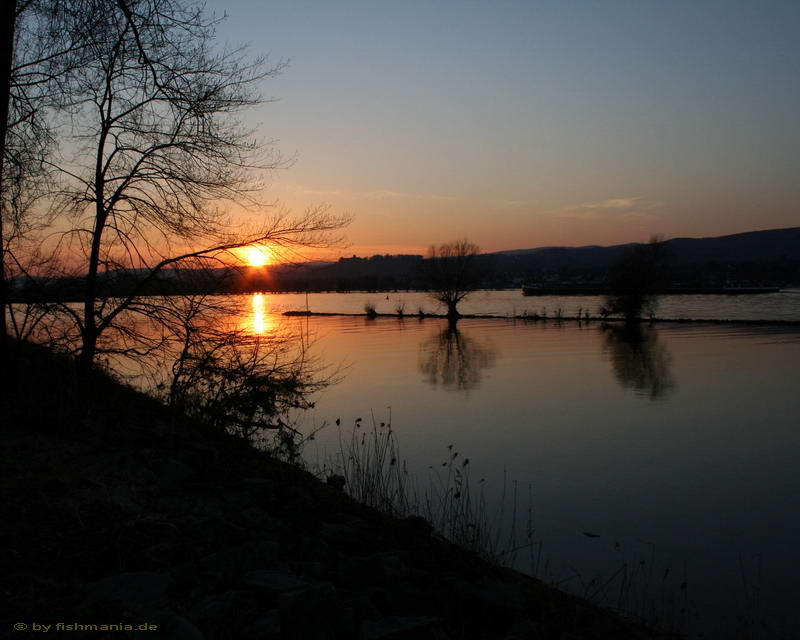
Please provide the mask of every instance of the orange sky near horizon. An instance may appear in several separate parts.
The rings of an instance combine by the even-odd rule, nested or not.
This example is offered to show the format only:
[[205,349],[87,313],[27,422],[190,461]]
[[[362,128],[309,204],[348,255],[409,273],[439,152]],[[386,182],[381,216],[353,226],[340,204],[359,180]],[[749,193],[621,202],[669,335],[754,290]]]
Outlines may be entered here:
[[[225,231],[248,238],[260,220],[329,205],[332,215],[349,215],[353,222],[342,231],[345,241],[324,249],[269,247],[269,256],[255,250],[235,251],[223,261],[251,265],[386,254],[426,254],[429,246],[466,238],[486,252],[553,246],[612,245],[647,241],[651,237],[710,237],[800,225],[800,146],[799,3],[795,0],[773,0],[767,9],[759,0],[698,0],[682,4],[609,0],[605,3],[509,0],[502,3],[425,2],[377,3],[364,0],[271,4],[248,0],[209,0],[207,10],[226,17],[217,26],[218,46],[248,42],[253,56],[271,51],[271,64],[290,59],[288,67],[263,79],[265,102],[242,114],[241,124],[289,162],[268,174],[261,211],[219,204],[231,217]],[[171,240],[163,255],[200,249],[195,236]],[[63,251],[78,256],[86,249],[76,240]],[[161,259],[159,246],[148,259]]]
[[800,225],[799,129],[800,4],[792,0],[697,0],[690,3],[570,2],[511,0],[501,3],[422,2],[376,3],[353,0],[266,5],[250,0],[209,0],[208,9],[228,16],[217,29],[222,41],[251,43],[252,53],[271,52],[273,61],[290,59],[287,69],[264,82],[264,95],[277,98],[245,116],[292,163],[287,169],[274,172],[266,198],[296,212],[325,203],[354,220],[346,232],[348,246],[323,253],[326,257],[425,252],[428,246],[466,237],[488,252],[549,246],[611,245],[663,237],[708,237]]
[[[684,223],[684,218],[700,208],[685,202],[670,208],[664,203],[633,197],[610,198],[604,201],[550,209],[533,203],[493,203],[465,202],[456,198],[420,205],[417,198],[400,195],[373,195],[368,198],[358,194],[297,194],[277,183],[270,188],[270,194],[287,197],[281,203],[295,212],[321,202],[329,204],[335,212],[349,213],[354,220],[344,231],[345,243],[322,250],[308,250],[283,258],[293,262],[299,258],[328,260],[355,255],[363,257],[379,254],[426,254],[430,246],[466,237],[480,246],[483,252],[490,252],[551,246],[613,245],[634,242],[646,242],[656,234],[668,239],[676,237],[711,237],[793,226],[792,221],[759,216],[757,205],[738,204],[739,211],[750,211],[749,215],[732,216],[723,226],[713,215],[699,216],[692,226]],[[275,261],[283,261],[278,251]],[[459,219],[459,225],[453,225],[453,218]],[[313,200],[326,195],[327,200]],[[482,205],[489,212],[484,215]]]

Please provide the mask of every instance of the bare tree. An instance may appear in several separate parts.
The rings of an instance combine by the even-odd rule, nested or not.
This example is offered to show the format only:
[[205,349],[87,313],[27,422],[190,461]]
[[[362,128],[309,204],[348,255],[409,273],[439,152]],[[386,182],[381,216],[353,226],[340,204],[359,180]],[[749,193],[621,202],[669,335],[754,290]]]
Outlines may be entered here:
[[85,45],[83,35],[91,30],[90,26],[96,14],[88,9],[85,0],[9,0],[3,3],[2,15],[3,31],[0,41],[0,334],[4,338],[8,333],[7,310],[9,301],[8,270],[14,271],[22,256],[13,256],[14,246],[37,226],[30,215],[32,206],[43,191],[43,184],[49,173],[45,162],[55,146],[51,116],[53,111],[63,109],[71,104],[69,74],[81,66]]
[[478,287],[480,281],[477,269],[476,259],[480,252],[480,247],[466,239],[464,239],[429,247],[427,258],[423,263],[424,274],[429,288],[430,294],[433,299],[446,306],[448,319],[455,320],[460,316],[457,305]]
[[[100,22],[87,37],[88,59],[74,80],[78,93],[85,98],[71,125],[75,155],[57,167],[67,183],[58,196],[70,216],[69,230],[62,235],[61,246],[82,256],[85,272],[82,311],[70,311],[81,335],[79,370],[85,377],[93,366],[103,334],[122,331],[135,341],[135,314],[153,315],[154,309],[136,303],[147,286],[168,268],[178,265],[197,267],[218,263],[232,250],[255,242],[287,248],[327,246],[347,220],[320,206],[295,217],[280,211],[261,216],[261,222],[247,228],[233,226],[224,211],[231,203],[253,212],[263,210],[258,197],[264,172],[285,166],[282,159],[240,122],[238,114],[265,101],[257,90],[260,82],[280,72],[284,64],[267,66],[265,59],[250,59],[244,49],[213,50],[215,20],[194,4],[180,0],[93,0]],[[137,276],[126,294],[110,297],[103,293],[102,285],[120,271]]]
[[4,235],[7,212],[6,202],[7,198],[6,162],[9,119],[12,92],[11,88],[13,77],[13,57],[18,9],[16,0],[9,0],[3,4],[2,14],[3,30],[0,40],[0,122],[0,348],[4,354],[6,347],[7,326],[6,313],[6,308],[8,300],[5,267],[5,248]]
[[604,305],[600,311],[603,316],[622,314],[627,324],[634,322],[643,314],[653,316],[658,305],[657,291],[668,285],[668,276],[665,263],[667,258],[663,238],[654,235],[647,245],[640,244],[631,247],[611,269],[608,278],[610,293],[606,297]]

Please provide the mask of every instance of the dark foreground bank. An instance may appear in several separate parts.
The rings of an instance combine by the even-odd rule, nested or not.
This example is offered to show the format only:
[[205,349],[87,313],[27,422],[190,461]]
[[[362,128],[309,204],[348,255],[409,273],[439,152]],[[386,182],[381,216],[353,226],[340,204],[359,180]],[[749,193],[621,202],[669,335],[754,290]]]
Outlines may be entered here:
[[121,637],[405,640],[430,639],[642,639],[667,637],[551,588],[521,574],[493,566],[437,537],[421,520],[396,520],[360,505],[296,467],[278,461],[229,436],[203,430],[172,415],[154,401],[100,375],[94,381],[92,413],[78,427],[70,417],[72,382],[70,364],[36,348],[21,350],[18,373],[5,385],[2,403],[1,445],[4,567],[1,579],[5,612],[0,637],[27,637],[44,631],[70,633],[70,637],[117,638]]

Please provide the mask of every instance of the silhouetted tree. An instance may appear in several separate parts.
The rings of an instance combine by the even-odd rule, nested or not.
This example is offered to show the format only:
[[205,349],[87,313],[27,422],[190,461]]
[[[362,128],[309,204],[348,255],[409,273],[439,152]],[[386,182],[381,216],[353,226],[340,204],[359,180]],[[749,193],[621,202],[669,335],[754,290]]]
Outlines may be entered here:
[[422,267],[425,279],[431,295],[436,301],[446,306],[448,319],[455,320],[460,316],[457,307],[459,303],[478,287],[480,281],[477,269],[476,259],[480,252],[480,247],[466,239],[429,247],[427,259],[423,261]]
[[[72,217],[60,248],[83,256],[85,271],[82,311],[64,307],[80,331],[79,371],[85,377],[93,365],[104,334],[111,346],[123,339],[135,352],[137,314],[150,322],[159,309],[139,303],[141,294],[165,269],[173,266],[206,267],[221,259],[225,253],[247,244],[267,243],[275,247],[326,246],[346,220],[321,207],[296,216],[280,211],[263,216],[260,223],[248,229],[233,227],[222,206],[235,204],[253,209],[263,206],[257,198],[263,172],[283,166],[281,158],[269,147],[261,146],[236,117],[244,110],[265,102],[256,89],[261,80],[278,74],[284,65],[268,66],[263,58],[251,60],[243,49],[213,51],[215,20],[205,14],[203,8],[181,0],[90,0],[99,22],[87,36],[87,59],[73,79],[81,103],[71,125],[75,155],[57,166],[65,182],[58,199]],[[114,298],[102,296],[101,284],[114,272],[136,273],[135,283],[127,294]]]
[[665,262],[666,254],[663,239],[654,236],[648,244],[632,246],[611,269],[608,278],[610,293],[606,298],[601,314],[606,315],[622,314],[628,323],[634,322],[644,314],[652,316],[657,306],[657,291],[669,284]]
[[5,268],[5,245],[4,238],[6,210],[6,193],[5,168],[6,146],[11,94],[11,85],[13,74],[13,46],[15,35],[17,12],[17,0],[9,0],[3,4],[2,15],[3,28],[0,40],[0,65],[2,65],[0,80],[0,353],[4,354],[6,347],[7,325],[6,321],[7,291]]
[[88,0],[7,0],[0,11],[3,26],[0,41],[0,333],[4,338],[8,334],[7,314],[10,277],[25,271],[24,266],[28,261],[20,249],[36,226],[30,214],[32,205],[41,194],[49,174],[47,161],[55,145],[54,127],[50,117],[54,111],[64,110],[73,104],[71,73],[82,65],[86,48],[85,34],[89,33],[97,14],[89,8]]

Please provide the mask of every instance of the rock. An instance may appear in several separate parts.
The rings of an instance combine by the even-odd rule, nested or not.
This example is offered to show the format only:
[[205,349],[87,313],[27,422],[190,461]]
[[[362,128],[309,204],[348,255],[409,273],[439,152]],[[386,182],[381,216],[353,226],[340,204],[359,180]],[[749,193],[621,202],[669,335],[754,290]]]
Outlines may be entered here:
[[245,590],[232,590],[209,595],[197,594],[193,597],[194,603],[191,609],[190,619],[198,625],[209,638],[236,638],[240,636],[240,632],[274,604],[265,607],[259,600],[257,593]]
[[170,459],[161,464],[157,471],[162,481],[178,484],[188,481],[195,475],[195,471],[189,466],[182,461],[177,459]]
[[322,539],[310,536],[296,536],[287,541],[285,537],[286,553],[295,558],[301,558],[305,562],[320,562],[326,565],[334,563],[337,558],[336,552]]
[[254,567],[258,567],[264,569],[283,565],[283,550],[279,544],[271,540],[260,540],[254,544],[234,546],[223,549],[200,560],[199,564],[203,574],[221,580],[231,582],[241,582],[243,575]]
[[282,564],[284,557],[283,550],[280,544],[274,540],[264,539],[258,542],[248,549],[248,553],[251,565],[256,567],[267,568]]
[[274,595],[280,594],[286,592],[300,590],[309,587],[311,583],[307,580],[291,573],[286,570],[276,569],[258,569],[248,572],[244,577],[243,584],[249,587],[268,592]]
[[246,540],[250,532],[246,529],[237,525],[226,518],[225,515],[220,513],[219,515],[212,515],[197,521],[197,529],[204,539],[220,544],[239,544]]
[[399,557],[392,553],[379,553],[368,556],[345,558],[340,562],[338,569],[338,576],[343,583],[353,585],[383,585],[389,582],[395,582],[407,578],[409,572]]
[[541,626],[524,617],[516,617],[509,630],[503,640],[538,640],[546,637]]
[[364,541],[364,534],[352,526],[343,524],[333,523],[322,523],[321,538],[327,541],[330,545],[336,549],[346,553],[351,552],[363,551]]
[[380,618],[381,615],[372,598],[373,593],[369,590],[365,590],[353,596],[351,601],[356,618],[360,620],[374,620]]
[[240,480],[241,484],[257,491],[261,491],[262,490],[267,491],[271,489],[274,483],[272,480],[260,477],[248,477]]
[[157,485],[159,482],[159,478],[157,474],[143,463],[131,468],[130,464],[126,465],[127,469],[123,467],[121,469],[128,471],[136,478],[138,482],[144,485]]
[[373,594],[373,603],[386,615],[404,615],[408,614],[421,615],[435,615],[446,609],[449,594],[443,593],[440,589],[416,585],[410,582],[404,581],[392,583],[380,588],[376,588]]
[[315,579],[320,579],[326,576],[325,566],[319,562],[297,562],[292,564],[292,567],[299,573],[304,576]]
[[478,583],[473,583],[461,580],[452,581],[452,591],[458,597],[489,612],[506,615],[511,614],[522,614],[525,610],[525,601],[520,585],[513,582],[509,583],[497,581],[485,581]]
[[199,562],[202,572],[206,575],[226,581],[232,582],[239,581],[246,570],[253,565],[250,562],[250,555],[244,547],[238,546],[223,549],[204,558]]
[[203,598],[193,607],[193,617],[200,622],[207,621],[218,622],[224,620],[230,621],[235,618],[237,613],[243,609],[245,605],[245,599],[241,591],[229,591],[220,594],[210,595]]
[[245,511],[251,509],[260,509],[254,506],[254,500],[250,491],[244,490],[232,490],[227,487],[225,491],[220,493],[219,497],[228,515],[239,516]]
[[411,515],[406,517],[403,521],[413,532],[423,535],[428,535],[434,532],[433,525],[426,519],[417,515]]
[[255,526],[264,527],[268,530],[274,530],[279,527],[277,521],[273,518],[263,509],[256,507],[250,507],[242,510],[238,515],[247,523]]
[[364,640],[427,640],[435,638],[441,638],[442,634],[435,629],[438,622],[435,618],[420,616],[391,616],[372,621],[370,620],[364,622],[362,628]]
[[158,634],[163,637],[167,637],[177,640],[205,640],[204,636],[195,626],[185,619],[179,616],[170,610],[164,610],[154,616],[154,623],[158,625]]
[[138,572],[115,575],[88,584],[86,588],[90,599],[99,602],[119,602],[134,606],[142,607],[154,604],[161,600],[164,596],[170,583],[169,577],[163,574],[150,572]]
[[338,610],[336,598],[336,590],[329,582],[318,582],[301,589],[284,593],[279,598],[282,640],[331,640],[335,637],[352,637],[354,628],[347,629],[348,622],[352,626],[352,610]]
[[273,609],[258,618],[252,623],[242,630],[242,636],[249,639],[268,640],[281,640],[281,622],[280,613],[277,609]]
[[143,508],[138,504],[126,496],[115,494],[109,497],[109,501],[124,513],[135,515],[139,515],[143,513]]
[[346,484],[346,479],[343,475],[337,474],[332,474],[326,478],[326,484],[340,491],[343,491]]

